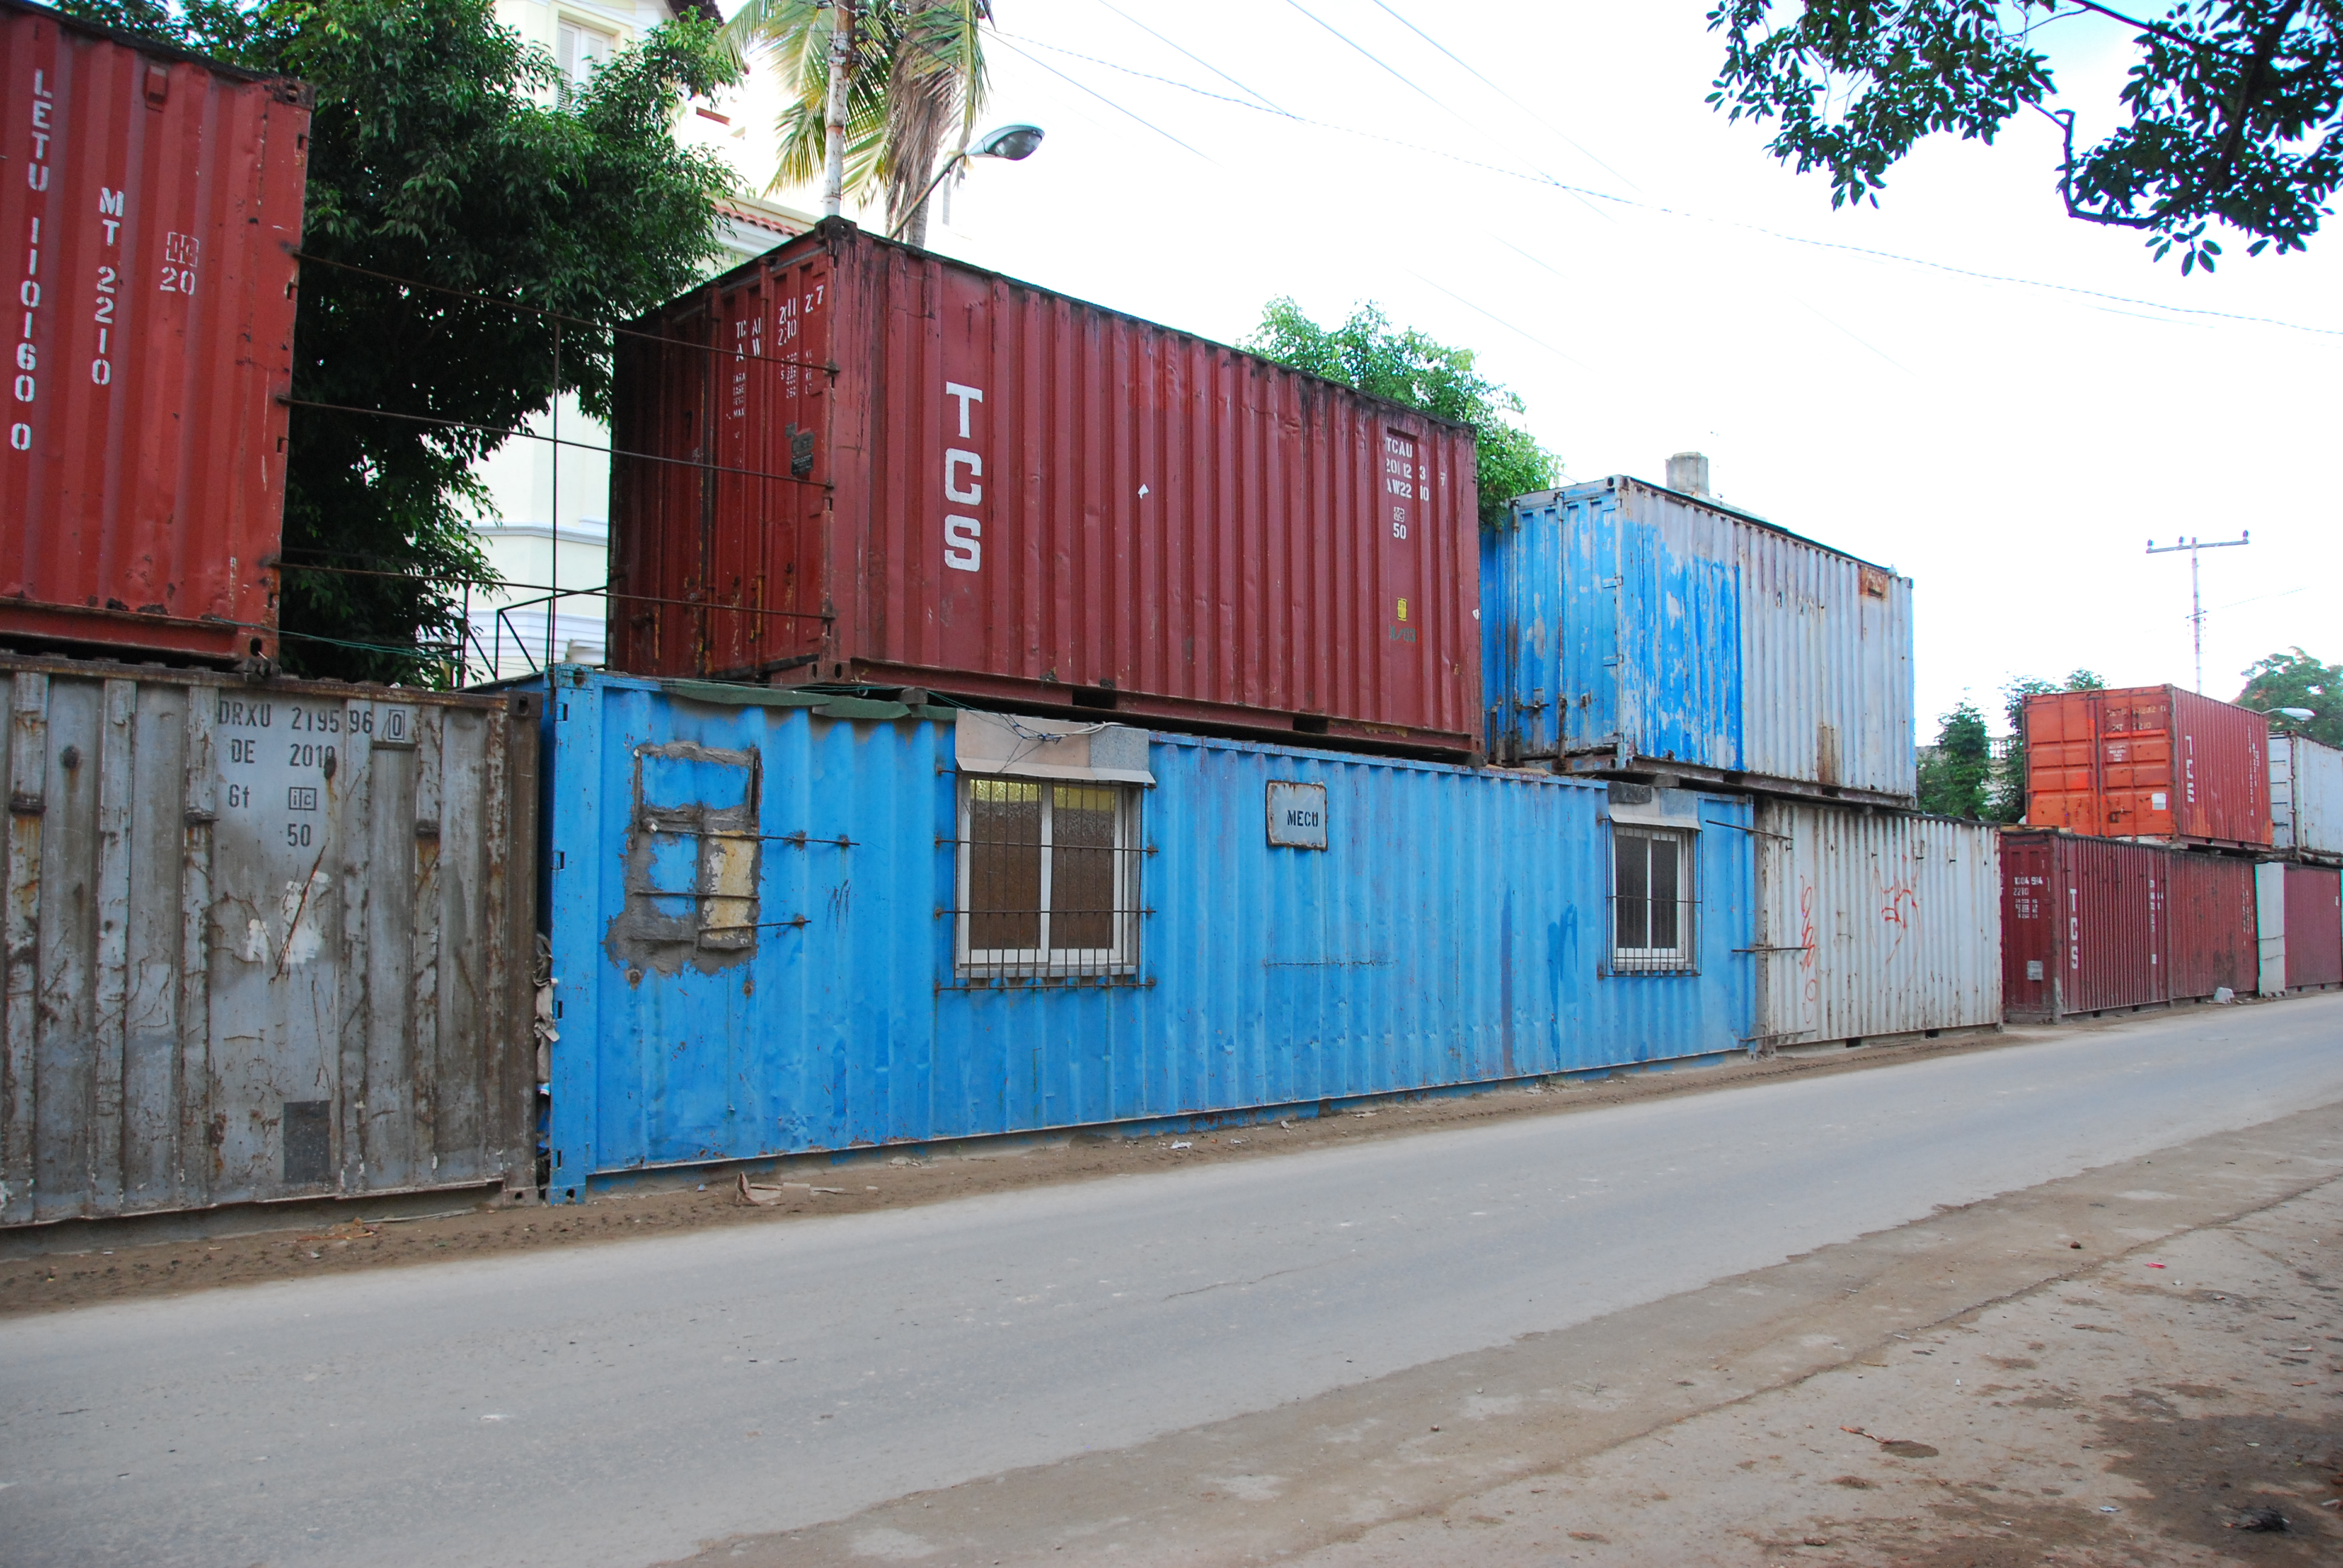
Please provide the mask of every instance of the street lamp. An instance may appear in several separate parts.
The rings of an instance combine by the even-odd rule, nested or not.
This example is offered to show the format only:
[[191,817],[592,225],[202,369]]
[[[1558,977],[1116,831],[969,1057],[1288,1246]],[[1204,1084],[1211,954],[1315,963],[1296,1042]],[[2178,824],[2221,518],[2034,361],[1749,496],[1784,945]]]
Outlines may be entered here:
[[2278,707],[2258,711],[2264,717],[2274,715],[2287,718],[2300,722],[2309,722],[2317,718],[2315,711],[2297,707]]
[[945,178],[963,163],[977,157],[999,158],[1007,161],[1021,161],[1031,155],[1045,138],[1042,128],[1030,124],[1017,123],[996,127],[980,137],[968,148],[949,157],[901,222],[887,236],[890,239],[897,238]]

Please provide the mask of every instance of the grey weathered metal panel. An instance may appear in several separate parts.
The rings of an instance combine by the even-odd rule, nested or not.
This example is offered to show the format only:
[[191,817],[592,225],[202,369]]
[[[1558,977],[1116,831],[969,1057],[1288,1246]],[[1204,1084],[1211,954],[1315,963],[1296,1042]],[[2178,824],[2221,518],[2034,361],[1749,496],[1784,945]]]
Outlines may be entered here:
[[1998,830],[1985,823],[1825,805],[1761,799],[1757,812],[1759,1032],[1779,1045],[1996,1024],[2002,1020],[2001,878]]
[[2268,739],[2269,783],[2275,849],[2298,856],[2331,861],[2343,857],[2343,751],[2298,735],[2273,733]]
[[251,683],[206,673],[69,660],[0,658],[10,709],[1,767],[9,783],[5,1020],[0,1019],[0,1226],[279,1200],[533,1181],[535,1079],[529,956],[534,947],[537,699],[287,681]]
[[1483,535],[1483,655],[1489,751],[1499,758],[1559,757],[1572,771],[1696,770],[1726,786],[1908,806],[1916,793],[1911,581],[1709,499],[1616,477],[1518,498],[1508,528]]

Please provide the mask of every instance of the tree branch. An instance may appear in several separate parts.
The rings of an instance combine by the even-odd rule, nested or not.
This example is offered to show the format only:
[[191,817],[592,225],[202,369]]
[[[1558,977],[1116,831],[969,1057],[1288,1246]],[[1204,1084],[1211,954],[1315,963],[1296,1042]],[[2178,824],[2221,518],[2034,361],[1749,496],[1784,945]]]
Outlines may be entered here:
[[2073,148],[2075,115],[2071,110],[2054,111],[2032,102],[2031,106],[2061,127],[2064,137],[2064,148],[2060,172],[2060,191],[2069,218],[2112,226],[2126,226],[2143,229],[2156,227],[2157,219],[2107,211],[2093,212],[2078,206],[2072,194]]

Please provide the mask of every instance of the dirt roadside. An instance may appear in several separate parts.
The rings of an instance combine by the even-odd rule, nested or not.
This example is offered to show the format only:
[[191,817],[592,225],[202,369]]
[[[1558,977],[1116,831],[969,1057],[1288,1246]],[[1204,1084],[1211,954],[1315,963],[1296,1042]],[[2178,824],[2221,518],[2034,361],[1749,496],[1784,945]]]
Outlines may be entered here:
[[2001,1304],[1890,1342],[1798,1385],[1688,1420],[1553,1474],[1504,1486],[1301,1560],[1322,1568],[1397,1568],[1435,1558],[1461,1568],[1688,1563],[1753,1568],[1792,1563],[1937,1568],[2127,1568],[2130,1564],[2306,1563],[2343,1562],[2343,1200],[2342,1180],[2227,1224],[2190,1231]]
[[[2074,1035],[2074,1024],[2058,1029],[1983,1030],[1852,1049],[1747,1059],[1719,1066],[1615,1074],[1604,1080],[1554,1080],[1546,1087],[1384,1101],[1370,1111],[1139,1138],[1080,1133],[928,1157],[885,1149],[789,1161],[755,1181],[792,1182],[779,1204],[750,1208],[736,1201],[731,1170],[666,1189],[601,1194],[587,1204],[488,1206],[415,1219],[385,1219],[363,1201],[350,1203],[347,1217],[291,1230],[256,1215],[251,1232],[155,1241],[98,1240],[85,1249],[0,1258],[0,1317],[287,1279],[612,1242],[735,1225],[783,1224],[808,1215],[870,1211],[1061,1182],[1165,1170],[1182,1165],[1264,1159],[1316,1148],[1720,1090],[1775,1080],[1868,1070],[1930,1058],[2015,1048]],[[2083,1027],[2118,1027],[2131,1017]]]
[[[1606,1317],[1111,1452],[981,1478],[792,1533],[708,1542],[692,1568],[844,1568],[879,1559],[950,1568],[1122,1561],[1165,1568],[1300,1561],[1325,1568],[1667,1563],[1981,1566],[2343,1561],[2343,1526],[2322,1503],[2343,1490],[2343,1103],[1970,1204]],[[2277,1506],[2289,1528],[2268,1533],[2235,1531],[2242,1506]]]
[[793,1183],[773,1207],[743,1207],[733,1196],[733,1172],[673,1179],[678,1186],[604,1194],[585,1204],[486,1206],[412,1219],[384,1218],[382,1207],[353,1201],[345,1214],[295,1229],[256,1214],[248,1231],[140,1242],[132,1235],[33,1251],[39,1240],[22,1231],[0,1239],[26,1255],[0,1257],[0,1317],[357,1270],[416,1265],[616,1241],[733,1225],[783,1224],[808,1215],[870,1211],[1061,1182],[1159,1171],[1186,1164],[1260,1160],[1312,1149],[1729,1089],[1771,1081],[1884,1069],[1921,1060],[2006,1050],[2187,1015],[2157,1011],[2060,1026],[1976,1030],[1841,1050],[1817,1049],[1713,1066],[1550,1081],[1543,1087],[1384,1101],[1370,1111],[1140,1138],[1080,1133],[924,1157],[885,1149],[789,1160],[755,1180]]

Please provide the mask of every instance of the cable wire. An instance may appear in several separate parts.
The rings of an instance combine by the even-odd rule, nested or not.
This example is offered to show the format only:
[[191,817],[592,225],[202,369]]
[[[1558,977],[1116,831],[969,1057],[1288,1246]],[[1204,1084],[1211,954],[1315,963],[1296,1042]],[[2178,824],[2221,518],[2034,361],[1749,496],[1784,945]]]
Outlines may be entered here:
[[[1862,246],[1790,234],[1742,220],[1722,218],[1495,166],[1454,153],[1283,111],[1264,109],[1253,103],[1036,40],[1022,40],[1056,53],[1208,98],[1317,128],[1382,143],[1515,179],[1664,216],[1743,230],[1790,244],[1861,256],[1981,281],[2039,289],[2170,314],[2275,327],[2327,337],[2343,337],[2343,328],[2323,327],[2282,318],[2173,305],[2071,285],[1980,270]],[[1098,94],[1063,73],[1051,71],[1096,97]],[[1006,43],[1011,35],[996,33]]]
[[1375,5],[1462,68],[1495,92],[1541,126],[1632,188],[1642,190],[1632,179],[1610,166],[1589,149],[1545,120],[1471,65],[1383,0],[1372,0]]

